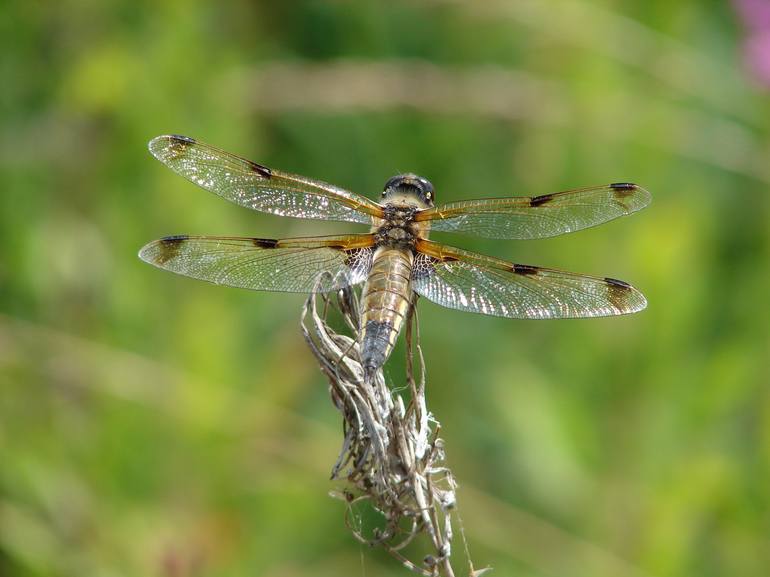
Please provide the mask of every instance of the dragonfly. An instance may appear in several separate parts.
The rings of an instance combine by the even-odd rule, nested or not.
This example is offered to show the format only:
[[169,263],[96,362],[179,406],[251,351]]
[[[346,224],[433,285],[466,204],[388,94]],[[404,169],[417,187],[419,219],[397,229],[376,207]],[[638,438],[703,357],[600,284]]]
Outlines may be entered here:
[[515,319],[556,319],[612,316],[640,312],[648,304],[642,293],[624,281],[510,262],[429,240],[430,231],[465,234],[494,239],[535,239],[551,237],[595,226],[642,209],[650,203],[650,192],[633,183],[616,183],[527,197],[490,198],[435,204],[435,189],[429,180],[415,174],[399,174],[386,181],[379,202],[324,182],[270,168],[185,136],[163,135],[149,141],[150,153],[176,173],[231,202],[260,212],[289,217],[356,223],[371,227],[368,233],[276,239],[249,237],[174,235],[150,242],[140,250],[139,257],[152,265],[182,275],[222,285],[254,290],[305,293],[337,291],[363,282],[361,323],[357,341],[365,380],[371,381],[390,355],[417,295],[446,308]]

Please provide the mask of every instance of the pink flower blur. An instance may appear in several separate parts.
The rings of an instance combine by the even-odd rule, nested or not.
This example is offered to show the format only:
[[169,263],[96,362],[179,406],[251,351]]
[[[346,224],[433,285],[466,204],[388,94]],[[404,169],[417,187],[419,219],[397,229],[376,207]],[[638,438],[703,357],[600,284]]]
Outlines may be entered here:
[[766,87],[770,87],[770,0],[733,0],[734,5],[746,28],[747,34],[743,42],[744,61],[755,81]]

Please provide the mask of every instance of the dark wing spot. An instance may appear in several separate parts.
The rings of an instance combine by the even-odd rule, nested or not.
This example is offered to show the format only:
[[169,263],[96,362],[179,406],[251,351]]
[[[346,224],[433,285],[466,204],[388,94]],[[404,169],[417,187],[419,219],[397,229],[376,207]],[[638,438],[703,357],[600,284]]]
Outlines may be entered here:
[[195,140],[189,137],[178,135],[170,135],[166,138],[169,142],[167,157],[170,160],[175,160],[182,156],[189,146],[196,144]]
[[270,179],[272,176],[272,172],[269,168],[259,164],[252,161],[249,161],[250,166],[253,171],[257,173],[261,176],[266,179]]
[[622,198],[630,195],[634,193],[638,188],[638,186],[632,183],[613,183],[608,186],[613,190],[614,195],[618,198]]
[[167,243],[172,243],[184,241],[189,240],[189,235],[173,235],[171,236],[163,237],[163,238],[159,240],[164,243],[169,242]]
[[272,249],[277,247],[278,241],[274,239],[270,239],[252,238],[252,243],[257,247],[265,249]]
[[453,262],[461,260],[457,257],[449,255],[446,255],[441,257],[441,262]]
[[190,137],[185,136],[181,135],[171,134],[173,135],[169,135],[169,139],[170,139],[178,143],[189,144],[195,144],[196,140]]
[[613,307],[621,311],[628,309],[628,298],[632,290],[632,286],[623,281],[615,279],[609,277],[605,277],[608,290],[608,298]]
[[535,207],[540,206],[549,202],[553,200],[554,197],[553,194],[546,194],[537,196],[530,199],[530,206]]
[[514,264],[512,270],[514,273],[523,275],[532,276],[537,275],[539,271],[539,268],[535,266]]
[[189,239],[189,235],[177,235],[165,237],[159,240],[159,250],[157,258],[157,263],[161,265],[177,257],[182,245]]
[[603,278],[610,285],[622,289],[630,290],[633,287],[627,283],[623,281],[615,279],[608,277]]

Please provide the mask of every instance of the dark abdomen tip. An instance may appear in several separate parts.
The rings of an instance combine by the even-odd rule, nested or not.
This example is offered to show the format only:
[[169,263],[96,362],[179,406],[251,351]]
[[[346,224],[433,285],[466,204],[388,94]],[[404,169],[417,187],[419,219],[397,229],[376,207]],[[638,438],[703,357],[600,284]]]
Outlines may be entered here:
[[391,347],[390,340],[390,334],[393,329],[390,323],[379,321],[368,321],[364,327],[363,332],[363,338],[361,344],[361,362],[364,368],[364,373],[373,373],[383,365],[387,357]]

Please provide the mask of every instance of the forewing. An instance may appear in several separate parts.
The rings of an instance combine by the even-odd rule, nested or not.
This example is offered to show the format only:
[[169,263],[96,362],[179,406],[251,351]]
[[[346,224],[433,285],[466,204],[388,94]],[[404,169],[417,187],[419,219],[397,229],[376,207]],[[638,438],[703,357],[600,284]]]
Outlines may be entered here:
[[417,214],[416,221],[430,221],[431,230],[469,234],[488,238],[509,239],[532,239],[550,237],[594,226],[637,211],[648,205],[650,201],[649,192],[633,183],[615,183],[610,185],[572,190],[533,197],[519,197],[462,201],[451,203],[425,210]]
[[412,287],[415,292],[435,303],[449,308],[503,317],[529,319],[579,318],[621,315],[640,311],[646,307],[646,300],[640,292],[625,282],[609,278],[599,278],[532,266],[519,265],[427,241],[419,241],[413,270]]
[[307,293],[336,290],[365,280],[371,267],[373,248],[373,237],[367,234],[330,237],[314,237],[276,240],[252,238],[171,236],[151,242],[142,248],[139,254],[141,259],[160,268],[179,274],[221,285],[257,290]]
[[149,149],[155,157],[176,172],[196,184],[228,200],[251,209],[272,214],[302,218],[354,222],[372,225],[372,217],[382,217],[382,210],[379,205],[359,195],[320,181],[271,169],[187,137],[175,135],[163,135],[150,140]]

